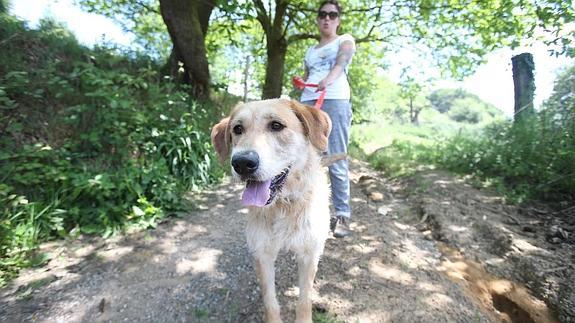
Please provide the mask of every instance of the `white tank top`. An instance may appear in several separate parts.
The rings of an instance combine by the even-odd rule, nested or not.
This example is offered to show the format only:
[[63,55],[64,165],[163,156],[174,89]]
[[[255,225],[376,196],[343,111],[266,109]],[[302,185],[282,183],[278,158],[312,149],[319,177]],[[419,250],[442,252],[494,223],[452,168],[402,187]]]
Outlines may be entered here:
[[[337,56],[341,43],[348,40],[355,44],[354,38],[348,34],[342,34],[329,43],[319,48],[312,46],[307,50],[304,61],[308,71],[308,78],[306,83],[318,83],[327,76],[335,64]],[[327,87],[327,91],[325,99],[350,99],[350,87],[347,79],[348,67],[346,66],[345,71],[332,84]],[[320,94],[314,87],[307,87],[303,90],[300,101],[317,100]]]

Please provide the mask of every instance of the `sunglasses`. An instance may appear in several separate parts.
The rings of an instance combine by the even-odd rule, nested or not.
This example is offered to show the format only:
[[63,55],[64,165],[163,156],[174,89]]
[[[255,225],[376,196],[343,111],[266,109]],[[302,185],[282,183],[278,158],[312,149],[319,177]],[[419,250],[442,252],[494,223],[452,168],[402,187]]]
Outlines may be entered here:
[[331,20],[334,20],[339,17],[339,13],[334,11],[330,12],[323,11],[319,11],[317,15],[318,18],[320,19],[324,19],[329,16],[330,21]]

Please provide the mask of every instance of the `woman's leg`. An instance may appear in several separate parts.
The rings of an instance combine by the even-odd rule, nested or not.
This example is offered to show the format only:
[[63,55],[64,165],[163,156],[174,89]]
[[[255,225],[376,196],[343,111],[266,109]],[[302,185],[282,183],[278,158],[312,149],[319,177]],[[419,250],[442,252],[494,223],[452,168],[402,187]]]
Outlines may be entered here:
[[[330,115],[332,123],[332,130],[329,137],[328,154],[347,153],[347,148],[349,140],[349,134],[352,116],[351,105],[348,100],[324,100],[323,110]],[[345,159],[333,163],[329,168],[331,186],[332,194],[332,198],[336,216],[349,219],[351,215],[350,200],[350,187],[348,169],[348,161]]]

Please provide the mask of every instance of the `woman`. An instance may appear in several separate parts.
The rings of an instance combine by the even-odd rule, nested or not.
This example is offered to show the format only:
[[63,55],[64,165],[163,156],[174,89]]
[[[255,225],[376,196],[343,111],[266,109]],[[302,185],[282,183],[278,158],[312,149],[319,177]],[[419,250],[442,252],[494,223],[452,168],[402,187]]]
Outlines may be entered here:
[[[322,108],[332,119],[332,131],[329,138],[328,154],[347,153],[347,148],[352,115],[350,99],[350,88],[347,77],[348,67],[355,51],[355,43],[353,37],[348,34],[338,35],[337,32],[340,25],[341,8],[337,1],[322,1],[319,8],[316,21],[320,34],[320,40],[318,44],[309,48],[305,56],[305,69],[304,80],[308,83],[318,83],[317,89],[308,87],[304,89],[300,101],[305,104],[313,106],[320,95],[320,91],[327,90]],[[335,216],[332,217],[331,228],[335,237],[344,237],[351,234],[348,224],[351,216],[350,199],[350,189],[347,160],[340,160],[330,166],[329,170]]]

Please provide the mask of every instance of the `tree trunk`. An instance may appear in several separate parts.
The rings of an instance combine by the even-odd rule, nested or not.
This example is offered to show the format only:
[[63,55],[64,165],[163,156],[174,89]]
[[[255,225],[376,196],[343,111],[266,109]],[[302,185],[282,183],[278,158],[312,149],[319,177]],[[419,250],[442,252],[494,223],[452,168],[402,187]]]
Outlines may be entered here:
[[173,82],[177,84],[190,84],[190,79],[184,69],[184,72],[180,71],[180,63],[183,63],[183,59],[176,50],[174,45],[172,49],[169,57],[166,63],[162,67],[160,72],[162,76],[170,76]]
[[281,35],[280,38],[273,41],[268,40],[267,53],[267,61],[265,77],[265,83],[263,89],[262,98],[265,99],[276,98],[280,97],[282,92],[284,69],[287,50],[287,42]]
[[247,102],[248,96],[248,85],[250,66],[250,58],[249,54],[246,58],[244,73],[243,83],[244,87],[243,101],[246,102]]
[[409,115],[411,124],[418,126],[419,124],[419,120],[418,120],[420,112],[423,110],[424,106],[414,104],[416,98],[414,97],[409,97]]
[[533,70],[534,72],[534,64],[532,55],[529,53],[522,53],[522,54],[512,57],[512,67],[514,86],[514,121],[516,122],[529,116],[533,116],[535,114],[533,102],[535,88]]
[[283,82],[284,66],[288,43],[284,32],[286,28],[285,24],[288,1],[280,0],[275,0],[275,10],[272,18],[272,14],[267,12],[266,7],[261,0],[254,0],[254,4],[257,12],[257,19],[260,23],[265,33],[266,38],[267,60],[264,86],[263,87],[262,99],[275,98],[281,96]]
[[201,101],[210,99],[210,76],[205,44],[205,38],[208,28],[210,16],[215,4],[213,0],[199,1],[160,0],[160,8],[163,19],[168,29],[173,44],[173,48],[171,58],[171,66],[172,74],[177,69],[179,60],[183,62],[185,72],[184,81],[188,81],[191,86],[191,95]]
[[414,111],[411,120],[411,122],[413,125],[418,126],[419,124],[419,119],[418,121],[419,113],[422,111],[418,109],[417,109],[415,110]]
[[409,101],[409,118],[411,123],[413,123],[413,100],[410,96]]

